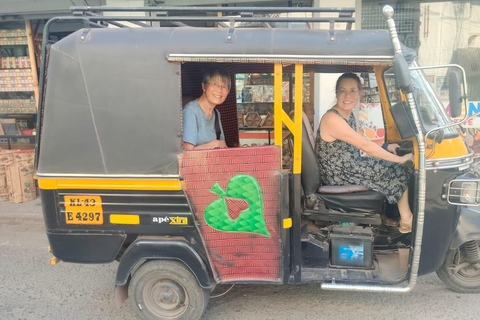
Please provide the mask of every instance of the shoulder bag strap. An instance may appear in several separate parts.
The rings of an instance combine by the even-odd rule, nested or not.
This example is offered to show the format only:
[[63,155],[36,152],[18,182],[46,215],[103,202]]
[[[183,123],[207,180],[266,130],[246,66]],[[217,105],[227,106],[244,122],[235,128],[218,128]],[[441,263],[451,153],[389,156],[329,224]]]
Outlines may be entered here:
[[219,121],[219,111],[215,108],[214,107],[215,117],[215,121],[214,119],[215,124],[215,128],[217,140],[221,139],[220,138],[221,132]]

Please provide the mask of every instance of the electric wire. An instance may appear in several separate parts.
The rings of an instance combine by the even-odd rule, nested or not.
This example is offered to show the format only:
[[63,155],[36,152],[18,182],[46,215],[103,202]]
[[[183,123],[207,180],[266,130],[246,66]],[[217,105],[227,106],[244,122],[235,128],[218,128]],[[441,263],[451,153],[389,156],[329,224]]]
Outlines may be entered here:
[[232,284],[231,287],[224,292],[220,294],[214,296],[210,296],[211,299],[217,298],[222,296],[228,293],[235,285],[236,284]]

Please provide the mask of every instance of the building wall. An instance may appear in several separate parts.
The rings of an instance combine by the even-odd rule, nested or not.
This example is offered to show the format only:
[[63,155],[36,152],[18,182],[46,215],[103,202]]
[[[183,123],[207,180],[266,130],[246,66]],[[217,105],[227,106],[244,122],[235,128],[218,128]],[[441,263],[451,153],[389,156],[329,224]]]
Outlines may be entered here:
[[[144,5],[144,0],[106,0],[106,6],[111,7],[143,7]],[[129,13],[129,15],[143,15],[143,13]]]
[[[420,38],[421,44],[418,53],[419,62],[423,65],[449,64],[452,60],[452,55],[456,49],[470,47],[480,47],[480,10],[480,6],[470,3],[436,2],[438,3],[425,3],[421,5],[420,20],[421,18]],[[476,40],[474,35],[478,35]]]
[[[456,57],[456,51],[459,49],[472,48],[480,48],[480,6],[477,1],[463,2],[451,2],[425,3],[421,5],[421,10],[420,14],[421,26],[419,35],[421,44],[418,51],[418,60],[421,65],[437,65],[453,63],[460,63]],[[448,70],[447,68],[440,69],[424,70],[434,87],[438,90],[446,89],[445,77]],[[480,83],[476,77],[467,77],[468,88],[470,101],[478,100],[480,95],[476,94],[478,91]],[[443,104],[448,105],[448,99],[444,99]],[[479,66],[472,69],[479,69]],[[470,70],[467,69],[467,76]],[[476,63],[480,64],[480,60]]]

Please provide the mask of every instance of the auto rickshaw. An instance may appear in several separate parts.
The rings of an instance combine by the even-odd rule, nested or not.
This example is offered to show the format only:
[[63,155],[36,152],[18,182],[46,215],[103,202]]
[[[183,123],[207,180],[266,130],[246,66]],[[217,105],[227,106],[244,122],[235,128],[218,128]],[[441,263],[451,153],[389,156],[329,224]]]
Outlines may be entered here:
[[[418,65],[413,51],[401,45],[395,30],[392,7],[383,8],[389,30],[351,30],[354,8],[167,8],[163,7],[132,8],[74,7],[74,17],[53,18],[45,26],[41,72],[41,94],[38,122],[36,174],[41,194],[46,231],[54,259],[74,263],[118,263],[115,294],[118,304],[129,298],[138,315],[146,319],[198,319],[205,310],[211,292],[218,284],[288,284],[317,283],[326,290],[389,292],[407,293],[414,288],[418,276],[436,271],[447,287],[459,292],[480,292],[480,213],[473,208],[479,202],[478,178],[469,173],[474,154],[466,148],[458,123],[453,122],[423,74],[425,68]],[[317,74],[348,72],[366,73],[376,80],[385,126],[385,141],[397,143],[415,154],[414,175],[409,184],[409,200],[414,213],[413,233],[405,234],[383,225],[379,215],[390,212],[382,194],[356,186],[324,186],[320,180],[318,165],[310,139],[312,128],[302,115],[303,76],[306,72]],[[237,105],[234,89],[219,108],[228,149],[182,151],[182,97],[194,95],[200,83],[198,73],[210,65],[221,65],[233,75],[239,73],[264,73],[273,75],[274,134],[272,145],[239,147]],[[453,70],[450,75],[450,115],[460,116],[462,98],[466,103],[465,76],[460,67],[444,65]],[[52,44],[48,31],[56,24],[74,21],[84,23],[85,27]],[[339,17],[314,17],[310,18],[259,16],[253,14],[300,12],[314,13],[335,12]],[[129,10],[163,14],[155,17],[116,17],[95,15],[100,12]],[[282,22],[330,23],[330,29],[291,29],[278,27]],[[293,79],[289,113],[282,99],[282,83],[285,75]],[[203,20],[224,28],[185,27]],[[253,22],[275,27],[238,27]],[[293,165],[285,166],[285,156],[289,149]],[[145,26],[145,22],[160,21],[161,27]],[[143,28],[126,28],[125,20]],[[339,24],[346,25],[346,31],[333,28]],[[226,15],[205,16],[207,11]],[[182,15],[182,9],[198,15]]]

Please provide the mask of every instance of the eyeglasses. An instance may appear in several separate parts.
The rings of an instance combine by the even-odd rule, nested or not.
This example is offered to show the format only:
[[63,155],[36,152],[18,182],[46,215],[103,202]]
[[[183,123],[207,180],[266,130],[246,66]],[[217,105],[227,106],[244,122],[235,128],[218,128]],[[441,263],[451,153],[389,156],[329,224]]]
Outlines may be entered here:
[[227,91],[229,90],[228,86],[224,85],[221,85],[215,82],[211,83],[212,82],[208,82],[209,85],[211,85],[216,89],[222,91]]
[[352,96],[356,95],[360,92],[359,91],[358,89],[349,89],[351,90],[345,89],[339,89],[337,92],[338,95],[347,95],[347,93],[351,95]]

